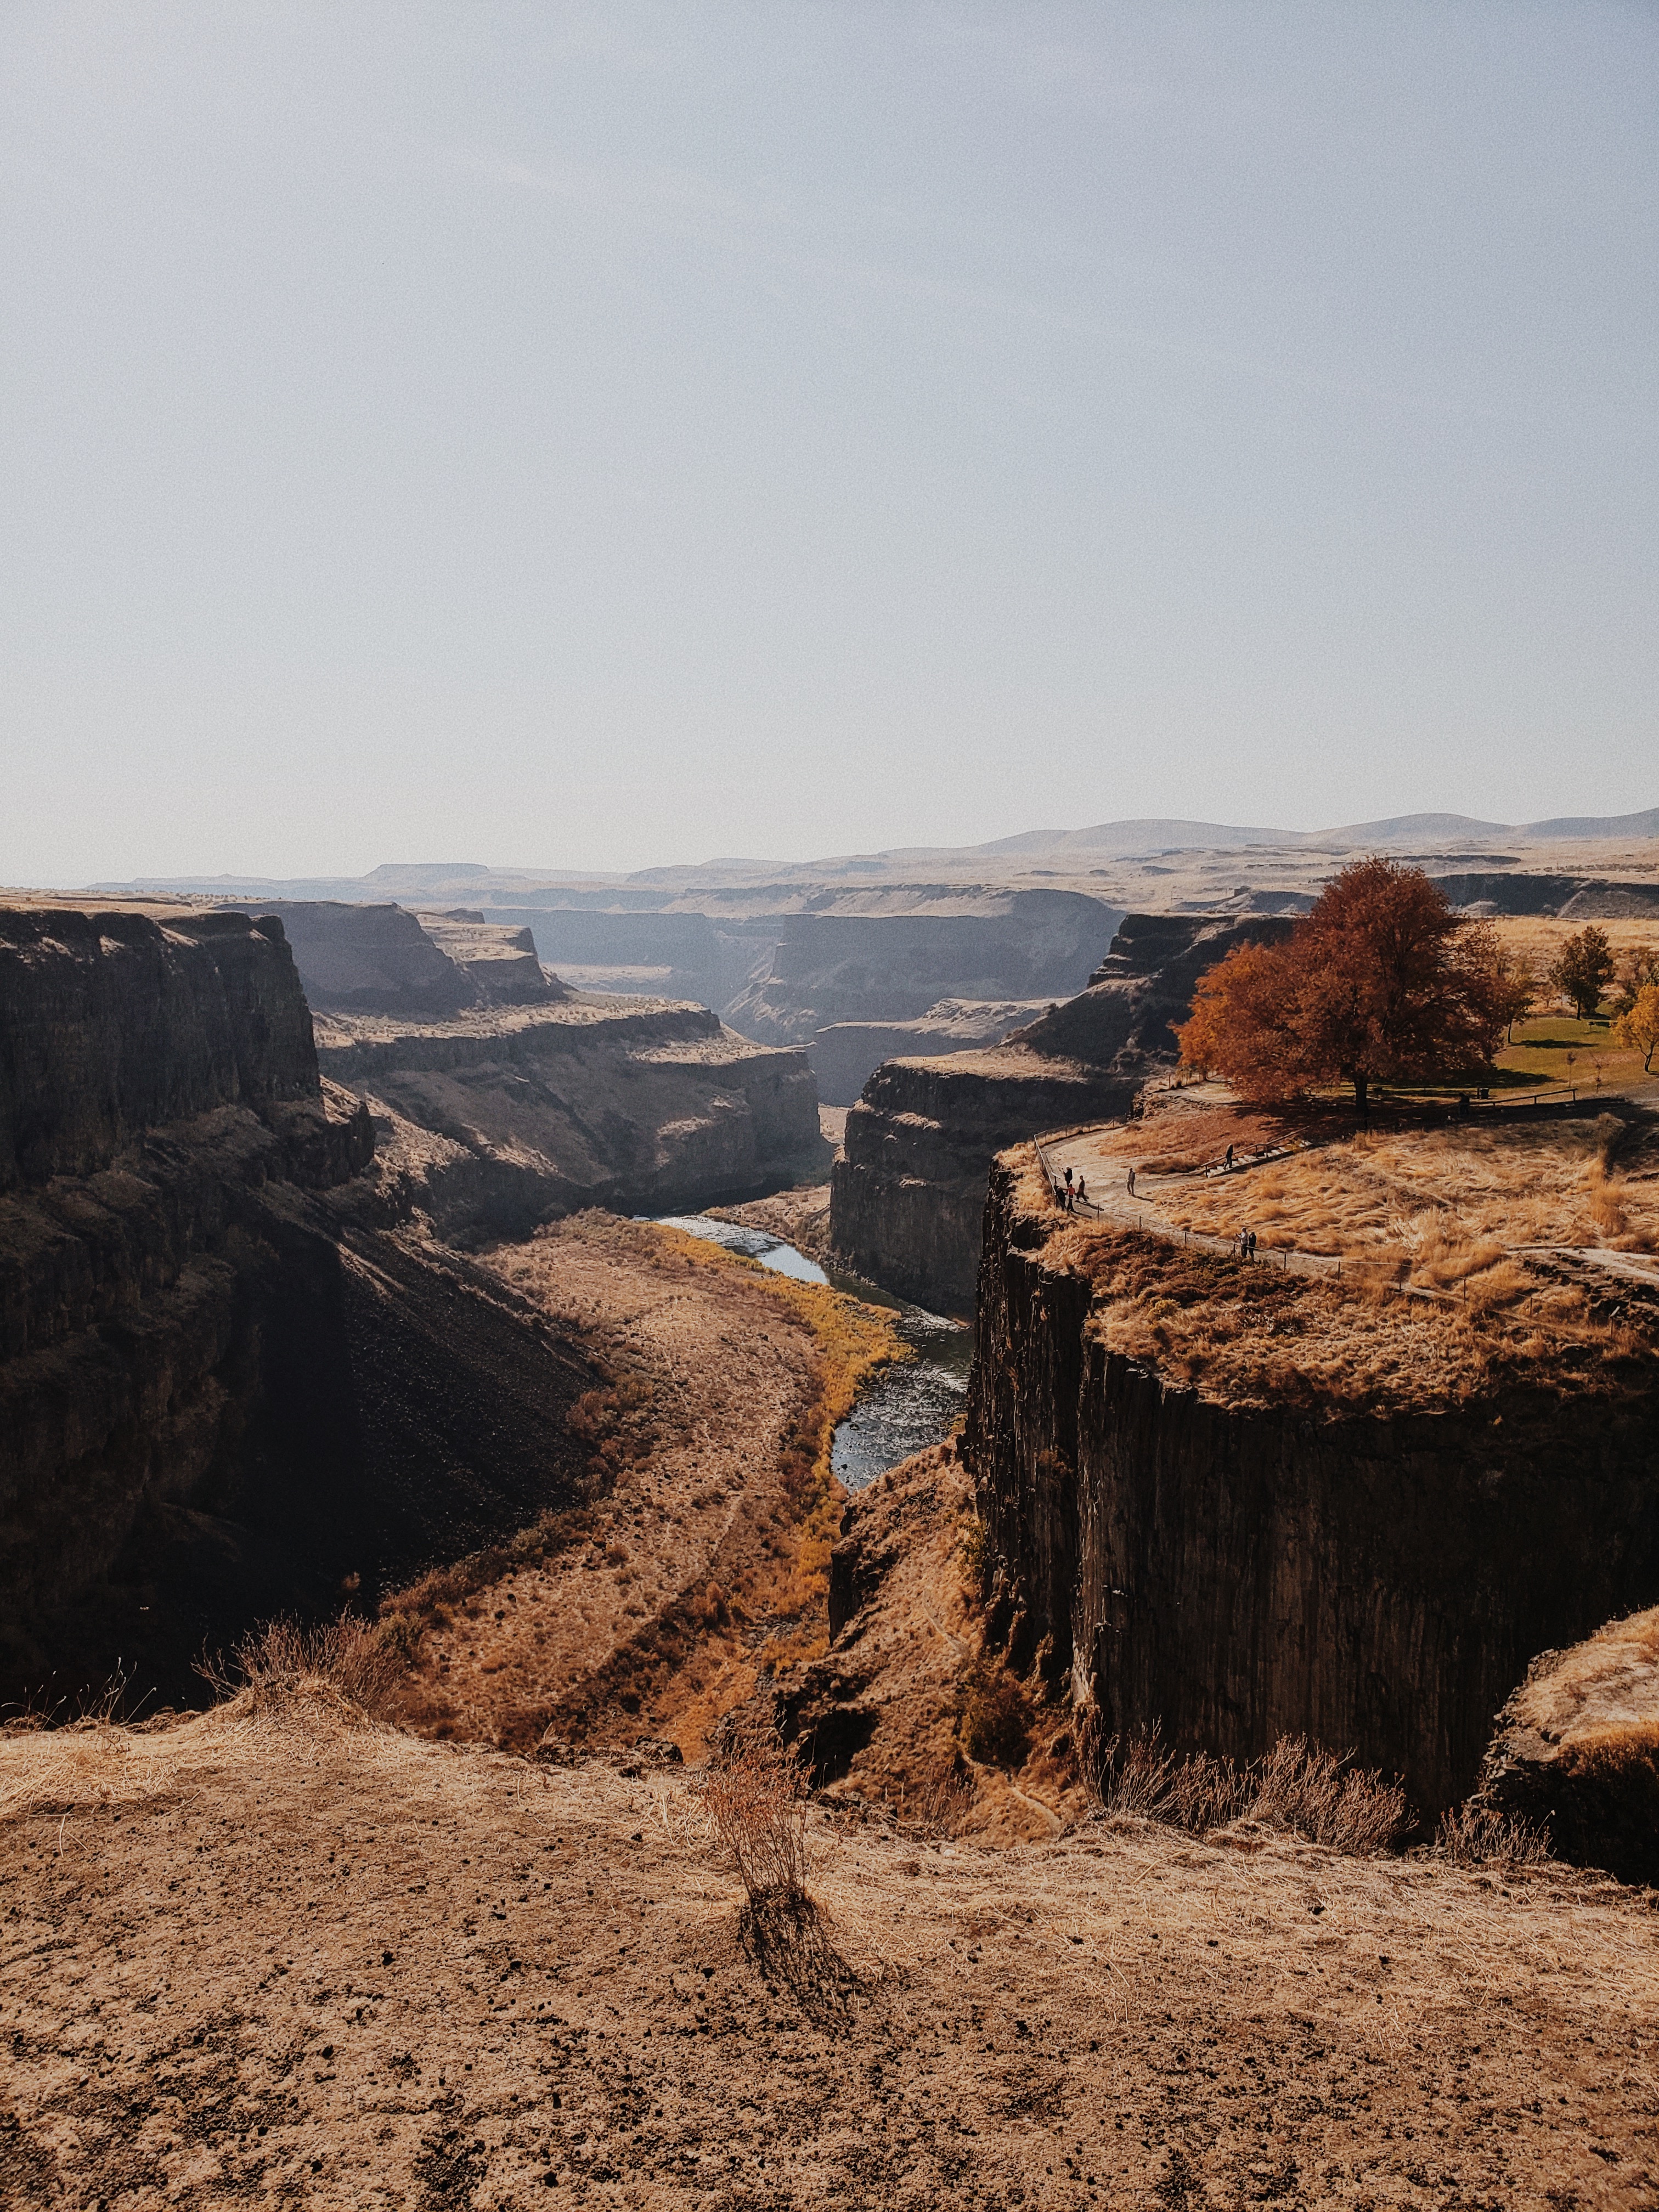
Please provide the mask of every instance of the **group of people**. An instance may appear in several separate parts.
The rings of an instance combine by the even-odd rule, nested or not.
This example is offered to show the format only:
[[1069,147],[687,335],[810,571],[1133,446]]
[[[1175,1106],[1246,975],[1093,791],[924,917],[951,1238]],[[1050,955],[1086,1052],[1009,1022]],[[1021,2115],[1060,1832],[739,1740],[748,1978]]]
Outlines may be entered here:
[[1237,1249],[1239,1258],[1249,1261],[1255,1258],[1257,1247],[1257,1235],[1254,1230],[1242,1228],[1237,1236]]
[[1061,1210],[1073,1212],[1079,1204],[1088,1204],[1085,1176],[1079,1173],[1074,1179],[1073,1169],[1069,1166],[1065,1170],[1063,1182],[1056,1181],[1054,1187],[1055,1199]]

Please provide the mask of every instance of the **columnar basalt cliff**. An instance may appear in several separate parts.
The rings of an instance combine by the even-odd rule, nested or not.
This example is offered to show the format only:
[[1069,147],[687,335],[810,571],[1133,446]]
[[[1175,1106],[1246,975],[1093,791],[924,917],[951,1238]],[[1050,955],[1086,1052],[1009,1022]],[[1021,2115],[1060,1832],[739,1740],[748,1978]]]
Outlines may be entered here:
[[848,1115],[843,1158],[832,1170],[832,1237],[836,1249],[865,1274],[921,1301],[959,1311],[971,1309],[978,1267],[980,1231],[990,1163],[997,1151],[1036,1133],[1081,1121],[1123,1116],[1148,1074],[1173,1064],[1177,1050],[1171,1024],[1185,1017],[1198,975],[1241,941],[1273,942],[1290,930],[1288,919],[1127,915],[1086,989],[989,1049],[925,1060],[893,1059],[876,1070]]
[[1659,1597],[1659,1425],[1652,1395],[1574,1399],[1540,1389],[1398,1408],[1295,1410],[1224,1402],[1103,1342],[1102,1309],[1088,1273],[1051,1249],[1066,1219],[1046,1204],[1028,1149],[1000,1158],[990,1176],[965,1450],[988,1532],[994,1579],[989,1625],[1021,1666],[1037,1664],[1057,1692],[1095,1710],[1104,1735],[1161,1725],[1176,1745],[1249,1758],[1297,1733],[1402,1775],[1419,1809],[1431,1815],[1474,1786],[1495,1714],[1540,1648],[1572,1642],[1616,1613]]
[[8,1694],[54,1671],[94,1680],[122,1656],[178,1693],[204,1637],[234,1633],[257,1613],[325,1604],[346,1576],[377,1578],[519,1523],[570,1492],[584,1455],[566,1434],[565,1409],[593,1378],[580,1351],[557,1340],[498,1282],[401,1223],[370,1175],[374,1127],[362,1103],[319,1079],[309,1015],[281,923],[222,913],[92,911],[35,905],[0,910],[0,1662]]

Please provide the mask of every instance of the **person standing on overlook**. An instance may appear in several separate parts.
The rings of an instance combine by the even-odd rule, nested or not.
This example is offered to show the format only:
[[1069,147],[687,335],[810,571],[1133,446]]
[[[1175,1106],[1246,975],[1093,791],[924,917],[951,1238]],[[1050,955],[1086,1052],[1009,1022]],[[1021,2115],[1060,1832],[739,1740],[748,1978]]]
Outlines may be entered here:
[[1136,1186],[1136,1168],[1132,1164],[1128,1169],[1127,1186],[1128,1195],[1133,1198],[1135,1194]]

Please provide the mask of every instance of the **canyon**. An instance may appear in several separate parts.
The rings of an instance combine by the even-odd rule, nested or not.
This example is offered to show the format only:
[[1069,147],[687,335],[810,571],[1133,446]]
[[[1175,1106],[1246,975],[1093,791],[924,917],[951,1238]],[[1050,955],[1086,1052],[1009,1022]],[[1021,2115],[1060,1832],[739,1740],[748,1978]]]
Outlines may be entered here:
[[580,1500],[592,1472],[570,1409],[603,1380],[580,1331],[559,1326],[461,1249],[602,1200],[640,1209],[770,1188],[793,1160],[823,1156],[811,1077],[801,1055],[734,1040],[704,1008],[594,1001],[526,969],[521,949],[463,915],[447,951],[397,908],[295,916],[319,996],[348,1010],[313,1014],[283,920],[167,903],[103,907],[21,900],[0,910],[0,1589],[5,1622],[0,1667],[9,1694],[143,1670],[179,1697],[205,1639],[234,1636],[262,1613],[323,1609]]

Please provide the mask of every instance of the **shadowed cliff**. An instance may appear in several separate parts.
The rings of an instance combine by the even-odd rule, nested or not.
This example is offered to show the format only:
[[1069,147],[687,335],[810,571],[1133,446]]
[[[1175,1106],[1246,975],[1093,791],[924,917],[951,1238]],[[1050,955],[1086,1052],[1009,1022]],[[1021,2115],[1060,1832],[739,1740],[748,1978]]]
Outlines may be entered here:
[[593,1380],[586,1359],[495,1283],[398,1220],[382,1193],[365,1205],[374,1134],[362,1103],[319,1079],[308,1012],[281,924],[236,915],[0,909],[0,1676],[10,1695],[52,1677],[62,1689],[107,1675],[118,1659],[179,1697],[203,1640],[234,1634],[259,1613],[336,1603],[349,1577],[364,1586],[508,1528],[572,1494],[582,1455],[566,1436],[565,1409]]

